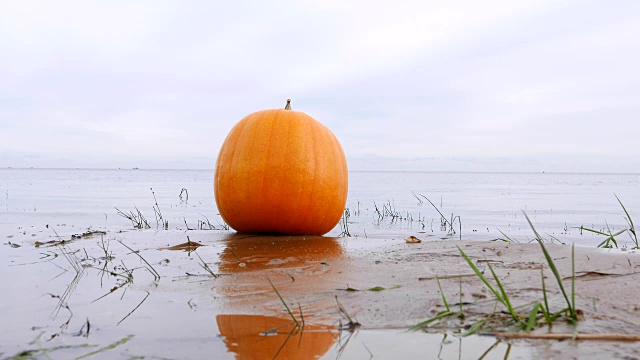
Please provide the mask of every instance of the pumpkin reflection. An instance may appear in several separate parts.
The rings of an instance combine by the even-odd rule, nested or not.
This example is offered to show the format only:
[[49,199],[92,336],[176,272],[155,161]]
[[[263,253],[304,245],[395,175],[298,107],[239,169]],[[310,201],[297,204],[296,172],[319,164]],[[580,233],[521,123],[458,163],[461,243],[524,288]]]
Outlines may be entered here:
[[270,269],[300,267],[319,263],[341,257],[343,253],[342,248],[335,238],[316,236],[267,236],[240,234],[235,234],[228,237],[226,247],[223,251],[221,258],[220,271],[224,273],[234,273]]
[[[329,265],[336,259],[342,257],[343,250],[337,239],[317,236],[273,236],[242,234],[233,234],[225,239],[226,246],[220,256],[219,273],[234,275],[220,277],[216,283],[216,291],[226,299],[226,304],[233,313],[255,312],[256,304],[275,303],[279,310],[282,306],[267,277],[268,275],[285,298],[297,299],[309,291],[316,291],[320,288],[332,286],[326,273],[332,269]],[[225,339],[226,347],[240,359],[273,359],[277,354],[277,359],[315,359],[325,354],[336,340],[336,333],[329,332],[335,327],[310,325],[320,309],[325,309],[330,305],[323,303],[328,300],[323,298],[307,302],[302,306],[307,324],[302,328],[296,328],[288,318],[251,315],[218,315],[216,319],[220,333]],[[293,281],[294,274],[297,280]]]
[[333,327],[305,325],[303,329],[296,328],[290,319],[252,315],[218,315],[216,319],[220,334],[225,337],[224,341],[229,351],[235,353],[237,359],[316,359],[325,354],[337,339],[337,334],[329,332]]

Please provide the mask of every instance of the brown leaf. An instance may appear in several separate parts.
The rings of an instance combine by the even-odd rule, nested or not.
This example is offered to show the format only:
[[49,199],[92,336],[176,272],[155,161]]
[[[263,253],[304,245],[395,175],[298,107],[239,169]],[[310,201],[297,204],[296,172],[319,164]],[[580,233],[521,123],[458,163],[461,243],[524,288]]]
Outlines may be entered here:
[[165,248],[161,248],[161,250],[168,250],[177,251],[181,250],[189,252],[194,251],[199,247],[204,245],[199,243],[191,241],[189,241],[184,243]]

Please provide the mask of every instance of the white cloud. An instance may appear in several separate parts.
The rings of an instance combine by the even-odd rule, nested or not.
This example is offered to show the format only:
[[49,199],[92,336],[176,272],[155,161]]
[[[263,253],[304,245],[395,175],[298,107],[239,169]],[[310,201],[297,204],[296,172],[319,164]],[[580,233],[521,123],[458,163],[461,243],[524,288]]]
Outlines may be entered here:
[[[283,106],[285,98],[294,98],[294,108],[315,116],[335,131],[349,156],[380,155],[400,157],[417,156],[533,156],[543,154],[586,156],[601,152],[610,156],[640,156],[633,134],[640,130],[634,117],[640,107],[640,74],[635,70],[640,60],[640,4],[603,4],[595,1],[349,1],[224,2],[128,1],[107,2],[77,1],[42,2],[38,1],[3,2],[0,6],[0,155],[0,166],[20,166],[20,159],[33,154],[56,159],[61,167],[68,158],[98,158],[107,165],[135,155],[141,160],[156,164],[167,158],[212,159],[235,121],[256,110]],[[596,147],[607,130],[617,141],[608,147]]]

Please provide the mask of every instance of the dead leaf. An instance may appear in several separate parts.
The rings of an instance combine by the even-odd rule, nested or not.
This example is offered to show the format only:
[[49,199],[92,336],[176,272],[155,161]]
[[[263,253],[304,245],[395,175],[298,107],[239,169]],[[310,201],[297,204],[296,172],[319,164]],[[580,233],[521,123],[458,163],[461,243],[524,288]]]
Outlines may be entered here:
[[414,236],[410,236],[406,238],[406,243],[420,243],[423,241]]
[[203,246],[202,244],[196,242],[190,241],[184,243],[165,248],[161,248],[160,250],[166,250],[179,251],[181,250],[189,252],[195,251],[198,247]]

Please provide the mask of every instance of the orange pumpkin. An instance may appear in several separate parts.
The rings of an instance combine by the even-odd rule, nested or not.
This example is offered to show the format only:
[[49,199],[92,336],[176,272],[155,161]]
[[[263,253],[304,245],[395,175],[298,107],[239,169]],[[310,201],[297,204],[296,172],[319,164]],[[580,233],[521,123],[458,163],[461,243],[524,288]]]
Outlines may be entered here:
[[224,142],[217,159],[214,184],[215,198],[221,216],[228,225],[239,232],[252,232],[321,235],[331,230],[339,221],[346,203],[348,184],[347,164],[342,148],[334,134],[325,126],[305,113],[291,110],[289,99],[286,108],[259,111],[246,116],[234,126]]

